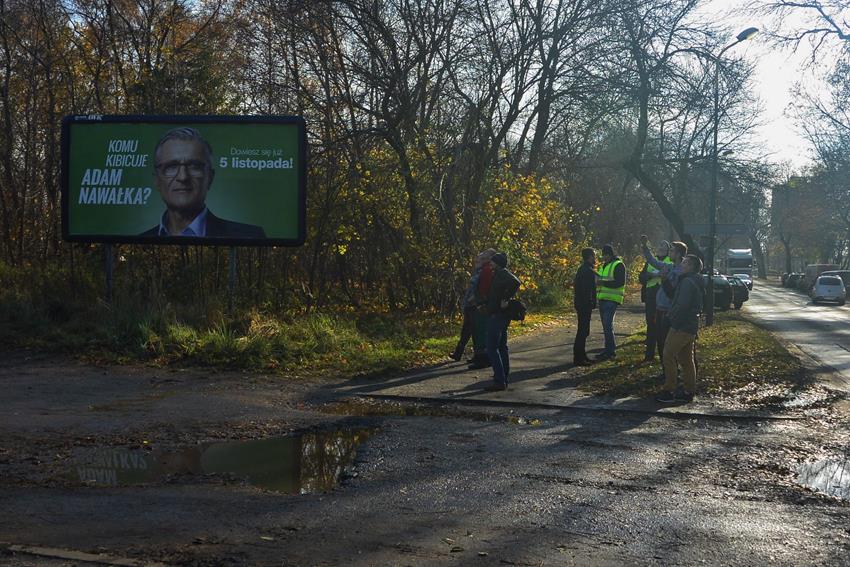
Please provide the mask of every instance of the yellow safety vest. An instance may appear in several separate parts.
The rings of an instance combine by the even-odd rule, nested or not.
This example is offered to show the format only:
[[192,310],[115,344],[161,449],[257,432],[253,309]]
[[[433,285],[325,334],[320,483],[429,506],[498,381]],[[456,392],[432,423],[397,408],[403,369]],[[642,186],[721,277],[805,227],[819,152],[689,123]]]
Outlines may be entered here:
[[[610,300],[622,305],[624,300],[625,290],[625,285],[618,288],[614,288],[599,286],[597,292],[597,300]],[[617,266],[624,263],[619,259],[604,265],[600,273],[602,281],[614,281],[614,272]]]
[[[653,266],[649,264],[647,266],[647,273],[651,276],[646,285],[647,289],[653,288],[661,284],[661,279],[660,275],[661,271],[657,269]],[[669,257],[665,257],[662,261],[666,264],[671,265],[674,263]]]

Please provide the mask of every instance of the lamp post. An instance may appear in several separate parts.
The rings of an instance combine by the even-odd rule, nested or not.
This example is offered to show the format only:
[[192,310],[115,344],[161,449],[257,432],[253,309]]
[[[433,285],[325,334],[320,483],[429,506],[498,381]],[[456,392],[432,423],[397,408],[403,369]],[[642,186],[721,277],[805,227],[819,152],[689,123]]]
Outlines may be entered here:
[[712,325],[714,320],[714,276],[716,237],[716,206],[718,183],[718,141],[719,119],[719,83],[720,61],[725,52],[739,43],[750,38],[758,32],[758,28],[750,27],[740,32],[736,37],[736,41],[724,47],[714,59],[715,67],[713,101],[713,142],[711,184],[711,188],[709,196],[709,236],[707,266],[709,275],[706,314],[706,325]]

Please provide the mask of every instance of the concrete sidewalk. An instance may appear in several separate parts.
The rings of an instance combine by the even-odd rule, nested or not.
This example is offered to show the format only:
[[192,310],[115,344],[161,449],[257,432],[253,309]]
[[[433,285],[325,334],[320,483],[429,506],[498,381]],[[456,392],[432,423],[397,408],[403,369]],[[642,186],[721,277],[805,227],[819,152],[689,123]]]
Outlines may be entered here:
[[[336,388],[339,393],[384,398],[462,403],[529,406],[650,413],[687,417],[747,418],[766,419],[779,417],[765,411],[755,411],[717,399],[698,397],[693,403],[677,405],[658,404],[653,398],[615,398],[590,394],[578,388],[578,378],[595,371],[594,367],[573,367],[572,362],[572,345],[575,329],[570,325],[533,333],[509,341],[511,364],[509,391],[488,392],[483,389],[492,383],[492,369],[468,370],[465,362],[448,362],[396,377],[377,381],[354,380]],[[619,348],[636,339],[630,337],[645,324],[642,303],[623,305],[617,312],[615,328]],[[598,312],[595,312],[587,349],[591,357],[602,350],[603,338]],[[655,362],[661,375],[661,365]],[[782,418],[793,417],[783,413]]]

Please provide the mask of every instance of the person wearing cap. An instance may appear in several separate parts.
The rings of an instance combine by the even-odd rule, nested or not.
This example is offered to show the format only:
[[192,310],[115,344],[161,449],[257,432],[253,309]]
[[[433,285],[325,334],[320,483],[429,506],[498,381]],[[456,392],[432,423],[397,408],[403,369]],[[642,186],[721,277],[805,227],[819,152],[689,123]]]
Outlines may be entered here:
[[[643,296],[645,308],[645,318],[647,329],[646,334],[644,362],[654,361],[656,350],[660,359],[663,346],[658,340],[657,294],[661,284],[661,275],[662,271],[647,261],[640,275],[640,280],[643,285]],[[672,261],[669,257],[670,243],[663,239],[656,248],[656,257],[665,264],[672,265]]]
[[487,329],[486,348],[494,373],[493,379],[494,383],[486,389],[490,391],[507,389],[510,370],[509,354],[507,342],[508,338],[507,332],[510,320],[506,311],[510,300],[516,293],[520,286],[520,281],[507,269],[508,259],[506,253],[498,252],[491,259],[491,264],[495,271],[489,292],[486,307],[486,312],[489,317]]
[[614,331],[614,321],[617,308],[624,302],[626,273],[625,265],[620,258],[616,256],[612,245],[606,244],[602,249],[603,266],[598,273],[597,299],[604,336],[604,350],[596,359],[604,360],[616,357],[616,345]]

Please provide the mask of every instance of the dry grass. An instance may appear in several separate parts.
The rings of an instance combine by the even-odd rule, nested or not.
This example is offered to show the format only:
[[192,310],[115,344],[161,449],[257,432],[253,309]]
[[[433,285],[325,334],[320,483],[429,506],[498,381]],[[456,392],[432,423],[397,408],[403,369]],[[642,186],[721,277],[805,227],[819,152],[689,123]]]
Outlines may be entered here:
[[[748,321],[736,312],[717,313],[714,326],[701,330],[697,343],[698,377],[698,394],[722,397],[747,397],[748,402],[764,402],[785,397],[788,393],[809,385],[804,370],[798,359],[791,354],[771,334]],[[661,392],[661,362],[643,363],[645,332],[643,328],[619,346],[617,359],[594,366],[591,371],[579,379],[579,388],[598,395],[645,397]],[[763,395],[754,398],[752,393],[760,391]]]

